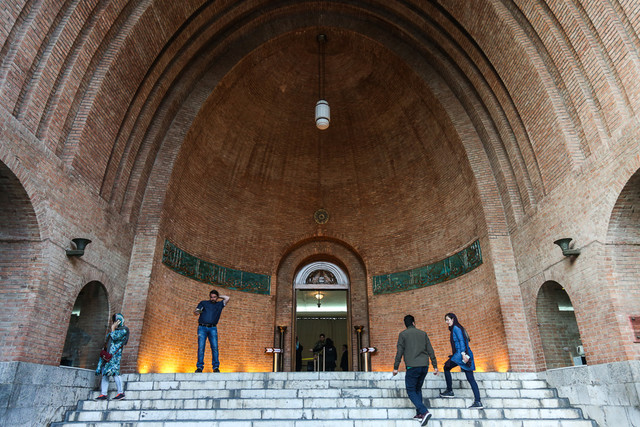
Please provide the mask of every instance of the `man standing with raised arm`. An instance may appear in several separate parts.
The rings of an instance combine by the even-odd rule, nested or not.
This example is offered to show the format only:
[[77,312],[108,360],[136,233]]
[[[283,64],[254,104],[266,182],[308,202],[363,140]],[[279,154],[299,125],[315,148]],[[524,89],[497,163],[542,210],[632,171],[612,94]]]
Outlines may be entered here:
[[197,368],[195,372],[202,372],[204,367],[204,357],[206,340],[209,339],[210,346],[212,353],[212,364],[213,372],[219,372],[219,358],[218,343],[217,324],[220,318],[221,312],[228,302],[230,297],[223,295],[219,295],[219,292],[215,290],[210,290],[210,299],[201,301],[194,312],[194,315],[199,315],[198,324],[198,351]]

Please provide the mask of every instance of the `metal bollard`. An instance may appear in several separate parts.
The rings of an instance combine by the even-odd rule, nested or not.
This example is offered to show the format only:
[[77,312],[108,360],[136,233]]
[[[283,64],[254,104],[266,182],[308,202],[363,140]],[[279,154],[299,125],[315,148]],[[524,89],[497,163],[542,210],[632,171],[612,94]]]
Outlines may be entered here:
[[282,349],[278,348],[265,348],[265,353],[269,354],[273,354],[273,372],[279,372],[280,370],[280,362],[282,355]]
[[363,360],[364,368],[364,372],[370,372],[371,370],[371,354],[377,351],[378,350],[374,347],[367,347],[359,349],[362,356]]

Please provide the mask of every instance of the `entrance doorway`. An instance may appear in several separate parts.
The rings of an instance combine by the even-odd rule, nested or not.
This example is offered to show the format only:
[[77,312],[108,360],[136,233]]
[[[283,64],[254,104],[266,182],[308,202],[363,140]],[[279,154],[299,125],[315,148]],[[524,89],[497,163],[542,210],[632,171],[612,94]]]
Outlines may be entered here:
[[[297,339],[296,359],[294,365],[295,371],[334,370],[340,371],[343,354],[346,350],[346,370],[350,367],[350,352],[348,348],[350,343],[349,292],[349,282],[347,276],[341,268],[334,264],[326,262],[315,262],[305,266],[296,274],[294,286],[295,290],[295,332]],[[335,354],[326,348],[323,354],[320,348],[332,342]],[[321,333],[325,337],[324,342],[319,342]],[[329,356],[323,357],[317,357],[328,352]]]

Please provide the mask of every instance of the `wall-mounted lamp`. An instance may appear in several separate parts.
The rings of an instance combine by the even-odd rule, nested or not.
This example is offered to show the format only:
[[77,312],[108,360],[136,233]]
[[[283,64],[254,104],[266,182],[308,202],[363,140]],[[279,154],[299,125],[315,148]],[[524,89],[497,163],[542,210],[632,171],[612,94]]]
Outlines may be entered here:
[[566,256],[577,256],[581,253],[580,249],[574,248],[570,248],[569,245],[572,240],[572,238],[563,238],[555,241],[554,240],[554,244],[558,245],[562,250],[563,255]]
[[315,297],[317,300],[317,306],[320,307],[321,307],[321,301],[324,297],[324,295],[318,291],[315,295]]
[[75,250],[71,249],[67,249],[66,251],[66,255],[70,257],[72,256],[76,256],[81,257],[84,253],[86,247],[90,242],[91,244],[91,240],[83,238],[76,238],[72,239],[72,241],[75,245],[76,249]]

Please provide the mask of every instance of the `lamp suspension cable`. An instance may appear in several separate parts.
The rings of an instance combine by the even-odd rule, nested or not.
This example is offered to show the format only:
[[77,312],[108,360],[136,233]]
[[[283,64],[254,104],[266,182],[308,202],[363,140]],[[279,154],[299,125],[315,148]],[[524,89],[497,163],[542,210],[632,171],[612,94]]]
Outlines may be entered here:
[[322,34],[318,34],[317,39],[319,45],[318,66],[318,93],[320,100],[316,103],[315,114],[316,125],[318,129],[323,130],[327,129],[329,127],[330,119],[330,110],[329,105],[325,98],[325,51],[327,39],[326,35]]

